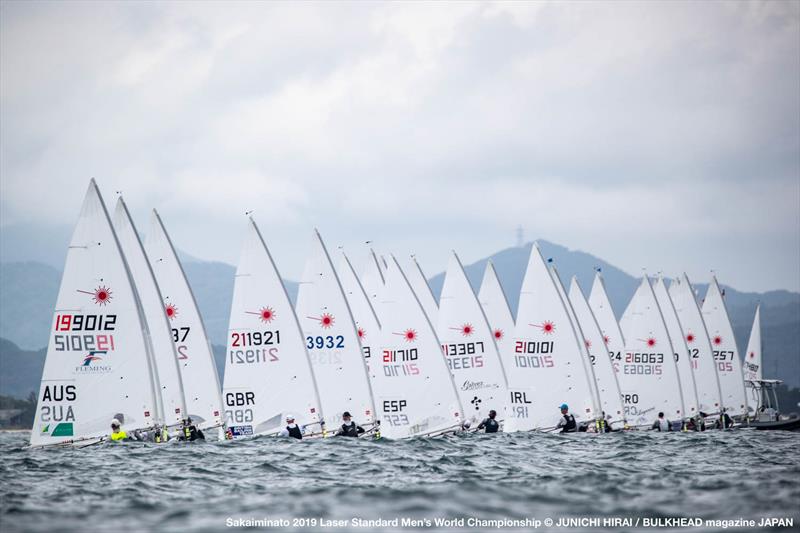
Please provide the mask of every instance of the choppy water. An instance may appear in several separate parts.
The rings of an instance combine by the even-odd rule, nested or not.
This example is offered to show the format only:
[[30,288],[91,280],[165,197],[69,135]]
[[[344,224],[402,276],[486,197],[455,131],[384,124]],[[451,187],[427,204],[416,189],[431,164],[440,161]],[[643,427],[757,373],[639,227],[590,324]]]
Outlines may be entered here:
[[[278,439],[258,439],[230,443],[110,444],[84,449],[27,450],[28,433],[0,433],[0,530],[5,531],[213,531],[228,530],[225,518],[312,518],[343,519],[469,517],[485,518],[634,517],[668,517],[733,518],[792,517],[800,525],[800,433],[743,431],[663,434],[647,432],[603,435],[509,434],[483,435],[477,434],[399,442],[337,439],[298,442]],[[350,526],[326,531],[370,531],[374,528],[358,528]],[[292,531],[324,531],[320,528],[298,527]]]

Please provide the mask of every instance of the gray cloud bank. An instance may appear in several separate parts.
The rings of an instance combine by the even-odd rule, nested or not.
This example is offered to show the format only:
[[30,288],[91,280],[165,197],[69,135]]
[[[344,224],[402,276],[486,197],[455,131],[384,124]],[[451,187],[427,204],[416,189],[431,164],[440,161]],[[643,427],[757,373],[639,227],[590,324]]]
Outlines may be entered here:
[[178,246],[197,257],[236,263],[245,225],[244,212],[252,209],[286,277],[298,277],[316,225],[332,249],[341,244],[361,261],[365,256],[364,240],[374,240],[381,250],[415,254],[429,274],[444,269],[448,250],[454,247],[466,263],[512,244],[514,227],[524,225],[528,238],[541,237],[596,254],[635,274],[643,267],[673,274],[685,270],[699,282],[714,268],[722,281],[745,290],[800,289],[800,2],[441,3],[151,3],[3,2],[0,6],[0,224],[73,224],[89,177],[95,176],[109,200],[121,189],[144,230],[148,208],[158,207]]

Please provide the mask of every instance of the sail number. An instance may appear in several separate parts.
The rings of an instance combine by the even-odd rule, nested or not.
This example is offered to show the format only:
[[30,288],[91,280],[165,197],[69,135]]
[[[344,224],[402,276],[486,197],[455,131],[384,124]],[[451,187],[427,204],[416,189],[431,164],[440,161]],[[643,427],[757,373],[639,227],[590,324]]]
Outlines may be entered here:
[[384,400],[382,405],[384,414],[383,419],[385,421],[392,426],[403,426],[410,425],[407,415],[401,412],[407,407],[407,400]]
[[733,361],[735,356],[733,351],[726,350],[722,351],[715,350],[713,353],[715,361],[717,361],[718,370],[725,372],[733,372]]
[[344,348],[344,337],[340,335],[334,336],[307,336],[306,339],[308,349],[321,349],[325,348],[329,349],[340,348]]
[[54,338],[55,351],[112,351],[115,349],[114,336],[110,334],[101,334],[97,335],[55,335]]
[[117,315],[71,315],[67,314],[63,315],[60,314],[56,316],[55,331],[115,331]]
[[625,362],[628,363],[638,363],[655,364],[659,364],[664,362],[664,353],[631,353],[626,353]]
[[484,343],[480,341],[474,342],[450,344],[443,344],[442,347],[444,353],[447,358],[447,362],[450,370],[456,370],[474,368],[482,368],[484,365],[483,352],[484,354]]
[[273,331],[253,332],[231,332],[231,347],[237,347],[271,345],[280,344],[280,330]]
[[[388,377],[396,377],[402,375],[412,376],[419,375],[420,371],[416,363],[409,361],[414,361],[418,360],[418,348],[412,348],[404,350],[383,350],[383,355],[382,357],[384,365],[384,375]],[[398,363],[399,362],[402,364],[385,364],[388,363]]]

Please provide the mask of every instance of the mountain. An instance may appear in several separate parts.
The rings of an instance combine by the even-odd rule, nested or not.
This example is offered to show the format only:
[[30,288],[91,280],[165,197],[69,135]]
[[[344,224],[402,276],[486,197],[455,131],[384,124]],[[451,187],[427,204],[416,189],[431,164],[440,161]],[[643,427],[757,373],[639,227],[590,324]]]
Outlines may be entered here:
[[[14,357],[27,357],[19,352],[26,350],[38,350],[46,346],[61,275],[60,271],[44,263],[28,261],[0,263],[0,336],[15,344]],[[791,386],[800,386],[800,294],[786,291],[772,291],[761,294],[740,292],[725,285],[726,301],[740,352],[745,350],[756,304],[762,303],[765,376],[783,379]],[[228,317],[232,295],[235,267],[224,263],[200,261],[179,252],[189,281],[192,287],[211,340],[217,350],[226,345]],[[619,317],[639,284],[635,277],[594,256],[545,241],[538,241],[543,255],[554,260],[563,283],[568,284],[570,277],[576,274],[584,291],[588,294],[596,267],[602,269],[611,301]],[[464,267],[475,290],[479,288],[487,260],[493,261],[514,314],[530,250],[530,244],[522,247],[509,248]],[[443,281],[443,272],[430,279],[431,289],[438,297]],[[297,283],[285,280],[291,300],[296,299]],[[8,344],[0,344],[0,355],[11,353]],[[702,296],[705,292],[707,285],[698,283],[696,287]],[[3,376],[8,367],[3,366]]]

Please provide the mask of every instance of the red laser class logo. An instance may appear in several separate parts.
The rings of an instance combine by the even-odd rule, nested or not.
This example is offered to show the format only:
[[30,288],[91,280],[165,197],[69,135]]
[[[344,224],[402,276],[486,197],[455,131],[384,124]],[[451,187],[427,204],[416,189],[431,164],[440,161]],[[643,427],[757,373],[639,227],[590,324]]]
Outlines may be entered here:
[[449,329],[461,332],[462,336],[467,337],[473,334],[474,330],[473,326],[469,323],[466,323],[459,327],[453,327],[449,328]]
[[551,321],[544,321],[541,325],[537,324],[529,324],[529,325],[540,329],[544,334],[549,335],[553,333],[556,329],[554,323]]
[[93,302],[101,306],[105,306],[112,298],[112,292],[110,288],[103,285],[98,287],[93,291],[86,291],[78,289],[77,292],[90,295]]
[[588,348],[586,349],[591,348],[592,344],[590,340],[586,339],[585,340],[585,347]]
[[637,339],[645,343],[650,348],[652,348],[656,346],[657,342],[655,338],[651,337],[650,337],[646,339]]
[[416,340],[418,335],[416,331],[416,330],[410,328],[405,331],[406,332],[400,333],[393,333],[393,335],[403,336],[405,340],[410,343],[415,341]]
[[610,337],[607,335],[603,335],[603,340],[606,345],[610,342]]
[[363,340],[364,339],[366,338],[366,334],[365,330],[361,327],[358,327],[357,330],[358,337]]
[[693,343],[695,339],[695,335],[691,332],[688,332],[686,336],[686,339],[687,343]]
[[755,357],[755,353],[754,352],[750,352],[749,355],[750,358],[754,358]]
[[319,317],[315,317],[309,316],[305,317],[318,322],[323,329],[327,329],[331,328],[334,324],[335,320],[334,316],[329,313],[324,313]]
[[178,313],[178,309],[175,305],[170,303],[165,306],[165,312],[167,317],[171,320],[172,320],[176,317]]
[[246,311],[245,313],[259,316],[260,320],[265,323],[269,323],[274,319],[276,315],[274,311],[271,307],[267,306],[261,308],[258,312],[254,312]]
[[713,338],[713,344],[718,346],[722,344],[723,340],[721,336],[718,335]]
[[500,329],[495,329],[493,333],[495,339],[497,340],[501,340],[504,336],[504,332]]

